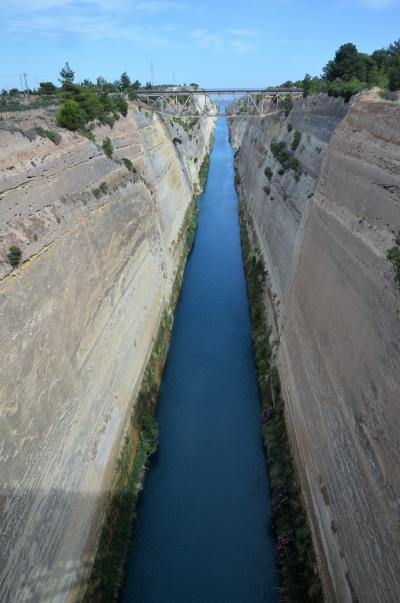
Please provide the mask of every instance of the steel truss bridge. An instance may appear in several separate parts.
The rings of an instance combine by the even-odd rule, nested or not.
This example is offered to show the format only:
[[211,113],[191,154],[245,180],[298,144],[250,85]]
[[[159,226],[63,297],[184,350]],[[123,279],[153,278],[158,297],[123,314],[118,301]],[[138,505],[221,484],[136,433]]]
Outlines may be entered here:
[[257,116],[262,117],[276,112],[288,96],[293,97],[302,97],[303,90],[296,88],[267,88],[263,89],[251,88],[191,89],[172,90],[152,88],[145,90],[140,90],[135,93],[135,98],[158,113],[168,117],[183,117],[188,118],[228,116],[233,117]]

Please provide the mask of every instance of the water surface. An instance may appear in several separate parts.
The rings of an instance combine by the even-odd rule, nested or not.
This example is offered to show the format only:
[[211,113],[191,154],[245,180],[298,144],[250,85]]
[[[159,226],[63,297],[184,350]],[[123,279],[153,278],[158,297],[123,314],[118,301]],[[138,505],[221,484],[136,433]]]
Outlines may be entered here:
[[241,253],[236,193],[234,187],[233,153],[229,143],[226,119],[217,122],[215,141],[206,188],[199,202],[199,224],[194,247],[186,268],[183,286],[177,308],[171,343],[159,398],[157,414],[160,430],[159,449],[152,459],[138,506],[138,517],[121,598],[122,603],[273,603],[278,600],[277,591],[275,549],[270,526],[268,481],[261,437],[260,402],[252,344],[249,311]]

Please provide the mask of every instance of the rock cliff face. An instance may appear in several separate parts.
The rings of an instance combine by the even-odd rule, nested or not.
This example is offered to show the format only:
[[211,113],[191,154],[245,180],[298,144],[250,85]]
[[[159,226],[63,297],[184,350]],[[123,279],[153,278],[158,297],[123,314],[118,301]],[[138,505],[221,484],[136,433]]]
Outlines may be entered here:
[[[187,132],[178,122],[164,123],[155,115],[131,103],[126,119],[121,117],[112,130],[102,126],[95,130],[97,144],[85,137],[60,129],[61,142],[57,145],[43,135],[43,129],[55,131],[54,114],[37,111],[18,120],[0,122],[0,315],[1,489],[0,601],[61,601],[75,598],[74,587],[90,562],[93,551],[93,538],[103,497],[107,489],[141,379],[184,248],[178,236],[187,209],[197,188],[200,167],[209,147],[214,120],[198,119]],[[13,271],[6,257],[10,245],[17,245],[23,252],[21,266]],[[115,148],[112,159],[106,157],[100,144],[107,135]]]
[[[251,118],[243,134],[232,122],[232,140],[242,144],[236,158],[238,187],[247,222],[252,225],[254,246],[262,252],[269,274],[267,303],[275,339],[275,351],[286,401],[286,415],[294,454],[312,527],[328,601],[398,602],[400,587],[399,519],[400,515],[400,452],[398,435],[400,427],[400,291],[386,253],[400,227],[400,103],[383,101],[374,90],[357,97],[347,106],[340,100],[321,96],[297,102],[288,117],[277,113],[263,120]],[[279,150],[273,142],[285,141],[289,156],[284,173]]]

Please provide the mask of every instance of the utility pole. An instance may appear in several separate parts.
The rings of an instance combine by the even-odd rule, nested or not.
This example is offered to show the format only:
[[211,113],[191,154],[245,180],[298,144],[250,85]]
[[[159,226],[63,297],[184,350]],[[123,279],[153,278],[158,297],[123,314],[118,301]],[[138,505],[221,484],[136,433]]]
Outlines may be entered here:
[[29,98],[29,91],[27,77],[27,73],[25,72],[21,73],[19,73],[19,77],[20,81],[21,91],[24,96]]
[[151,62],[150,65],[150,81],[152,85],[153,86],[154,86],[155,80],[155,70],[153,62]]
[[23,74],[24,78],[26,94],[26,95],[29,100],[29,89],[27,77],[27,73],[25,73]]

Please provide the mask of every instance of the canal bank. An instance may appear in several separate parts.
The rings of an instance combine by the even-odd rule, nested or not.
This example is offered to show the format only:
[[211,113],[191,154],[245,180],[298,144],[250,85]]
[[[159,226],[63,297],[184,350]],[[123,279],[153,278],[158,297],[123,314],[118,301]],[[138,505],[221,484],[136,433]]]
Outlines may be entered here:
[[230,602],[272,602],[277,600],[275,547],[269,518],[269,490],[261,435],[260,400],[252,344],[250,318],[241,251],[236,192],[234,186],[233,152],[229,144],[226,119],[218,122],[206,188],[199,201],[199,223],[194,247],[186,268],[181,294],[177,307],[171,342],[158,402],[159,448],[151,460],[138,506],[134,542],[127,562],[121,602],[176,603]]

